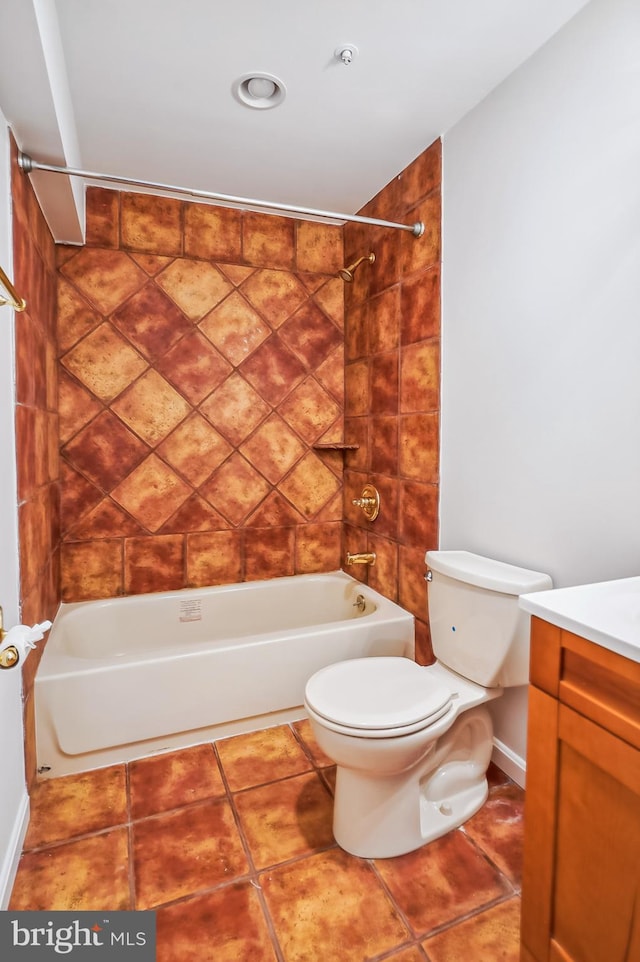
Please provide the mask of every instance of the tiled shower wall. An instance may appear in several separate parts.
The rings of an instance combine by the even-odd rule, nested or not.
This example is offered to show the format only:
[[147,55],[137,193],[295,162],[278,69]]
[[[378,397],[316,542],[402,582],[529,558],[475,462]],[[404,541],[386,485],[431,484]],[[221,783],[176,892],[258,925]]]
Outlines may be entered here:
[[63,602],[337,569],[341,564],[343,452],[322,446],[343,440],[344,379],[343,282],[334,276],[343,258],[342,228],[155,197],[93,188],[87,194],[87,244],[82,248],[58,247],[58,326],[61,463],[61,595]]
[[[360,213],[371,217],[403,223],[425,222],[425,234],[417,239],[407,232],[350,224],[345,227],[345,257],[348,262],[370,251],[377,257],[373,265],[363,264],[346,290],[345,331],[346,369],[345,440],[359,445],[346,456],[345,487],[345,540],[349,551],[375,550],[376,565],[368,569],[353,567],[353,573],[416,615],[417,660],[426,665],[433,659],[427,621],[424,551],[438,546],[441,200],[441,145],[438,140],[387,186]],[[370,523],[352,503],[368,480],[376,485],[381,495],[380,517]]]
[[[17,168],[17,148],[12,141],[12,230],[14,242],[13,270],[15,287],[27,303],[26,311],[15,315],[16,389],[16,436],[21,618],[24,623],[31,624],[54,618],[59,603],[59,567],[58,450],[55,246],[29,181]],[[27,770],[30,778],[35,772],[35,746],[33,716],[33,681],[41,654],[41,644],[31,655],[23,668],[23,693]]]

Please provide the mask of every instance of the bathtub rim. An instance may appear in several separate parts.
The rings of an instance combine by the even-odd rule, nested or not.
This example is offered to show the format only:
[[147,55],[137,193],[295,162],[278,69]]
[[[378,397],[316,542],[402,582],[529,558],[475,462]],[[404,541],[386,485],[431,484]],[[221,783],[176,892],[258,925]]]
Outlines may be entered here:
[[[76,655],[64,650],[64,622],[77,611],[95,610],[95,617],[99,617],[100,610],[115,606],[126,608],[141,604],[151,604],[159,599],[174,600],[196,598],[204,592],[211,596],[221,593],[239,593],[250,590],[252,586],[265,586],[274,582],[282,586],[304,579],[308,582],[328,580],[336,580],[348,585],[356,585],[375,605],[375,609],[364,617],[380,624],[396,620],[403,615],[414,618],[409,611],[341,569],[336,571],[285,576],[257,581],[240,582],[211,586],[204,586],[60,604],[36,673],[36,680],[63,677],[75,671],[90,674],[122,666],[122,669],[154,659],[170,661],[179,657],[196,656],[200,650],[200,643],[196,642],[134,652],[130,654],[104,657]],[[297,628],[279,629],[243,637],[256,639],[251,643],[257,645],[283,637],[291,637],[302,629]],[[345,618],[310,625],[319,635],[345,623]],[[230,635],[214,643],[221,648],[234,642]]]

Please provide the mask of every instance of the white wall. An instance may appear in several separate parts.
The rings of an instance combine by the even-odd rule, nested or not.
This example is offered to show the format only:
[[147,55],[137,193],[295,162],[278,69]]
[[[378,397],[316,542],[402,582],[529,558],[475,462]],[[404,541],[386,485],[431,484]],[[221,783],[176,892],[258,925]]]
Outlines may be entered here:
[[[3,748],[0,760],[0,910],[5,908],[13,882],[28,820],[28,799],[25,782],[20,668],[0,672],[0,726]],[[15,463],[14,408],[14,314],[10,307],[3,305],[0,309],[0,448],[4,462],[0,474],[0,604],[3,608],[5,628],[19,623],[19,599],[17,503]],[[5,119],[0,111],[0,264],[11,279],[12,274],[11,241],[9,136]]]
[[[637,0],[594,0],[445,136],[443,150],[443,347],[441,547],[464,548],[550,573],[557,587],[640,574],[640,5]],[[497,704],[496,733],[517,755],[525,755],[526,690],[517,690]]]

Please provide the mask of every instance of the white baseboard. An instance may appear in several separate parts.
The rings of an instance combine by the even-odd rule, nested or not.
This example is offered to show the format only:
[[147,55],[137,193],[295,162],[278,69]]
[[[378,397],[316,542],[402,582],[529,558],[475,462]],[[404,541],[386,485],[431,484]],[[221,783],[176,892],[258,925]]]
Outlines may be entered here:
[[2,863],[0,867],[0,910],[5,910],[8,906],[18,867],[20,857],[29,822],[29,796],[25,788],[14,823],[7,848],[3,855]]
[[526,760],[517,754],[505,744],[498,739],[494,738],[494,744],[491,761],[522,788],[525,789],[526,779]]

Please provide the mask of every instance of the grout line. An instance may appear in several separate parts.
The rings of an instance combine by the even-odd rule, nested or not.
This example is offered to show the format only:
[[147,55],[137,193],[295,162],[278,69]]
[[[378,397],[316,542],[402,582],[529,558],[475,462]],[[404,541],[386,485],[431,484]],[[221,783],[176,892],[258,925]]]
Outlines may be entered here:
[[463,823],[457,830],[463,834],[465,838],[472,846],[489,866],[499,875],[500,879],[504,881],[513,894],[519,894],[522,886],[510,878],[510,877],[497,863],[482,845],[482,844],[466,831]]
[[269,911],[260,881],[259,873],[255,865],[248,840],[243,829],[239,813],[236,806],[233,793],[230,788],[226,773],[214,741],[212,747],[218,764],[238,833],[242,843],[250,870],[248,881],[256,891],[256,896],[261,909],[271,944],[278,962],[285,962],[284,957],[276,933],[275,927]]
[[108,834],[114,831],[124,829],[129,829],[130,822],[120,822],[76,835],[69,836],[62,839],[56,839],[33,848],[23,849],[21,856],[29,856],[33,854],[39,854],[51,850],[55,850],[67,845]]
[[400,943],[389,950],[376,956],[366,958],[366,962],[386,962],[386,960],[391,960],[396,959],[398,955],[413,948],[419,952],[422,959],[429,960],[429,959],[419,939],[412,939],[409,941]]
[[227,776],[218,753],[215,743],[212,743],[215,757],[218,763],[226,793],[226,800],[229,805],[240,840],[243,847],[249,868],[249,876],[255,877],[257,872],[244,830],[243,830],[238,810],[233,799],[233,794],[230,788]]
[[263,889],[258,879],[253,884],[257,894],[257,898],[261,908],[273,950],[278,962],[285,962],[284,954],[280,944]]
[[412,938],[417,938],[405,912],[397,902],[390,888],[383,877],[373,859],[367,859],[368,862],[384,893],[387,897]]
[[428,939],[454,928],[463,923],[483,914],[489,910],[509,901],[514,898],[520,898],[517,894],[512,892],[508,892],[489,901],[450,921],[444,923],[425,933],[420,936],[421,941]]
[[130,772],[128,762],[125,765],[125,788],[126,798],[127,820],[128,858],[128,868],[130,909],[135,910],[136,906],[135,862],[133,834],[134,830],[132,817]]

